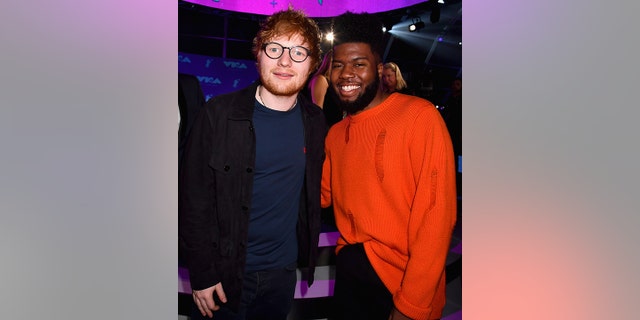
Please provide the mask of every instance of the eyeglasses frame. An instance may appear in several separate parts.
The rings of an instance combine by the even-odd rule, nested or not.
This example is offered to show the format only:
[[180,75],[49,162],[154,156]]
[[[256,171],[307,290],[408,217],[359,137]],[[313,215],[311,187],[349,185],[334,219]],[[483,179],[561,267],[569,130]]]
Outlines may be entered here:
[[[303,46],[298,46],[286,47],[277,42],[268,42],[262,44],[262,49],[265,54],[271,59],[277,59],[281,58],[284,53],[284,49],[289,49],[289,56],[293,62],[301,63],[307,60],[307,59],[311,54],[311,50],[310,50]],[[266,47],[271,44],[275,44],[281,47],[282,47],[282,51],[279,56],[275,57],[270,56],[268,52],[266,51]],[[295,48],[301,48],[305,50],[307,54],[303,60],[299,61],[295,59],[292,55],[292,49],[294,49]]]

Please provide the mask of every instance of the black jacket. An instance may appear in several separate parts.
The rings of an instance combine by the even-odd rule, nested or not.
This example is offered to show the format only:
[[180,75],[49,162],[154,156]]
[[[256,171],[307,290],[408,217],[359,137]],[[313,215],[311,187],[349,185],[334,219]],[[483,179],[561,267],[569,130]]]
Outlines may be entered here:
[[189,74],[179,73],[178,76],[178,101],[180,118],[178,134],[178,150],[179,158],[178,162],[180,166],[183,151],[186,143],[187,137],[193,124],[195,118],[197,114],[205,104],[205,100],[198,77]]
[[[246,250],[255,160],[255,138],[252,122],[256,90],[259,83],[255,83],[244,89],[210,99],[203,110],[197,116],[184,152],[179,187],[180,204],[179,217],[179,243],[187,261],[192,289],[201,290],[221,282],[228,300],[227,305],[236,310],[240,301],[244,266],[246,261]],[[321,221],[320,192],[322,165],[324,158],[324,140],[326,133],[326,126],[322,110],[299,94],[298,98],[302,111],[306,149],[306,167],[297,227],[298,249],[298,267],[308,267],[308,284],[312,285],[317,253],[317,247]]]

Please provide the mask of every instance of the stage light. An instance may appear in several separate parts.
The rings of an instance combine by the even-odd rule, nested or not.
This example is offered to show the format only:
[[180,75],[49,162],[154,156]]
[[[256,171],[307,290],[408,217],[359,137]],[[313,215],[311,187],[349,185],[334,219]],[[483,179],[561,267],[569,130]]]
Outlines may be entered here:
[[332,32],[328,32],[330,33],[327,33],[325,39],[328,41],[333,41],[334,37],[334,36]]
[[382,30],[383,32],[387,32],[391,30],[392,30],[393,26],[393,23],[385,22],[383,24]]
[[412,24],[409,25],[408,28],[410,32],[414,32],[425,27],[424,21],[423,23],[420,18],[415,18],[413,19],[412,20]]

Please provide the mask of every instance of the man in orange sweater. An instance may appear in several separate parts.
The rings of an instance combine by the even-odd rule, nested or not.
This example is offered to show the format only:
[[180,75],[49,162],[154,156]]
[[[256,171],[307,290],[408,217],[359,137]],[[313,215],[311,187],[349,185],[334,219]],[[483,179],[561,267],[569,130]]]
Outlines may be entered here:
[[335,18],[333,22],[334,39],[331,87],[340,99],[347,116],[331,128],[326,139],[326,157],[323,167],[322,192],[322,207],[334,206],[336,223],[341,235],[337,243],[335,297],[340,319],[440,319],[445,302],[445,262],[456,217],[455,163],[451,142],[446,126],[434,105],[421,98],[398,93],[386,94],[379,88],[383,65],[381,60],[383,44],[382,25],[373,14],[348,12]]

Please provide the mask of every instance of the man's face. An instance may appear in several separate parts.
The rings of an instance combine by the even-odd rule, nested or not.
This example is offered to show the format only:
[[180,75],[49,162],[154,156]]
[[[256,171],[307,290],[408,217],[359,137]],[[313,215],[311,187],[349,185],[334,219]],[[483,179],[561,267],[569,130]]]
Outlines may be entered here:
[[334,47],[334,51],[331,75],[332,88],[336,93],[341,103],[340,107],[349,114],[354,114],[368,107],[378,93],[380,81],[380,74],[382,65],[378,63],[369,45],[364,43],[344,43]]
[[[291,58],[289,49],[284,49],[280,58],[273,59],[266,55],[265,50],[260,50],[257,57],[257,65],[258,71],[262,85],[269,91],[276,95],[290,96],[296,94],[302,90],[311,71],[312,58],[308,57],[302,62],[294,62]],[[269,40],[268,42],[274,42],[286,47],[292,47],[301,46],[310,49],[302,36],[298,34],[294,34],[291,38],[284,36],[280,36]]]

